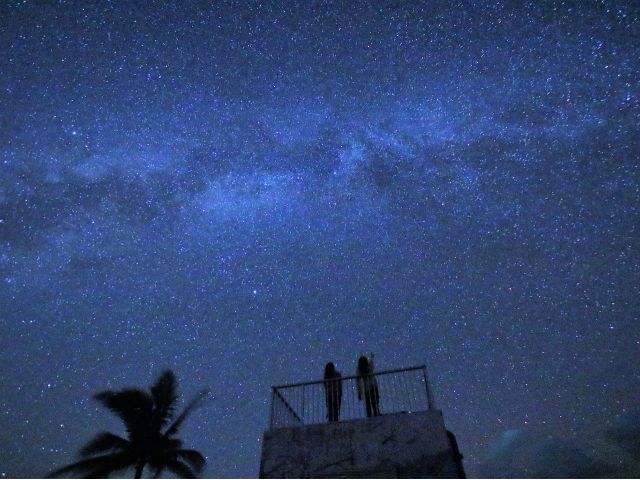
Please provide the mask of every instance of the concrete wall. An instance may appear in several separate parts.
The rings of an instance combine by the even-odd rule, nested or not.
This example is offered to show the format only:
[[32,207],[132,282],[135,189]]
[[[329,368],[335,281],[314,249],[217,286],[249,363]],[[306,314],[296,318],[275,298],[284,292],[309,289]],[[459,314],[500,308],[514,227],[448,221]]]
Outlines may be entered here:
[[273,429],[265,433],[263,442],[260,478],[445,478],[457,478],[458,473],[441,412],[434,410],[426,412],[390,414],[371,418],[304,426]]

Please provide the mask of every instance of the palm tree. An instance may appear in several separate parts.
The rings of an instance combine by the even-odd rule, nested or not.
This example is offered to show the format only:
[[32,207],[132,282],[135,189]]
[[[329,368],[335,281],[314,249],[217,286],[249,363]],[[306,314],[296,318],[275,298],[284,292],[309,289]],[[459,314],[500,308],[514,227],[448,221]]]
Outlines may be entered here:
[[149,467],[155,479],[166,469],[183,478],[195,478],[202,470],[205,464],[205,460],[202,454],[195,450],[183,449],[181,441],[174,437],[185,420],[201,403],[208,393],[204,390],[190,401],[180,415],[174,418],[175,405],[177,400],[177,381],[172,371],[167,370],[158,379],[149,392],[138,389],[127,389],[116,392],[106,391],[97,394],[93,397],[122,420],[126,428],[127,439],[109,432],[101,432],[80,450],[81,460],[62,468],[50,472],[48,477],[56,477],[68,474],[83,475],[87,478],[103,478],[130,468],[135,468],[135,478],[141,478],[145,466]]

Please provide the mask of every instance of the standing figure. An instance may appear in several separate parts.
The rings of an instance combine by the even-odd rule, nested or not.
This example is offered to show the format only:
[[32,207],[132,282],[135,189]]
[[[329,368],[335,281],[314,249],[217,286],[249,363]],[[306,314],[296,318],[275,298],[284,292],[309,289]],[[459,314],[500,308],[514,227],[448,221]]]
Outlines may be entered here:
[[336,370],[335,366],[331,361],[325,365],[324,380],[325,395],[327,411],[327,417],[330,422],[334,422],[339,420],[342,397],[342,386],[341,373]]
[[372,353],[370,360],[365,356],[361,356],[358,361],[356,374],[358,378],[357,381],[358,399],[361,401],[364,395],[367,417],[377,416],[380,415],[379,408],[379,393],[377,381],[373,374],[374,370],[373,360],[374,356]]

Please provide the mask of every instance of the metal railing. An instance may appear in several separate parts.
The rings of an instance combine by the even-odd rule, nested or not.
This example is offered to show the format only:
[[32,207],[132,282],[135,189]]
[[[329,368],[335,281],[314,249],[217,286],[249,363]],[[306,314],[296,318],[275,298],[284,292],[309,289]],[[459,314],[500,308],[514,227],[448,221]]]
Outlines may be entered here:
[[320,380],[272,387],[272,398],[270,420],[270,428],[277,428],[365,418],[372,416],[394,413],[409,413],[429,410],[435,408],[429,384],[426,365],[376,372],[368,377],[350,376],[327,380]]

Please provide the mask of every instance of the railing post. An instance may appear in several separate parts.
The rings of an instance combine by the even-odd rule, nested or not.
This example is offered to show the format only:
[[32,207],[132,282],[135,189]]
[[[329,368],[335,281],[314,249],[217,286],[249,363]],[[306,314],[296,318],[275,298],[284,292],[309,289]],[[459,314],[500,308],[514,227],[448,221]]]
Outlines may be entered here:
[[301,413],[302,423],[305,424],[305,385],[303,385],[302,390],[302,400]]
[[270,417],[269,428],[272,429],[273,427],[274,418],[275,398],[275,387],[271,387],[271,400],[270,413]]
[[429,381],[428,376],[427,367],[425,364],[423,367],[423,372],[424,378],[427,397],[428,409],[430,410],[434,410],[435,406],[433,396],[431,390]]

